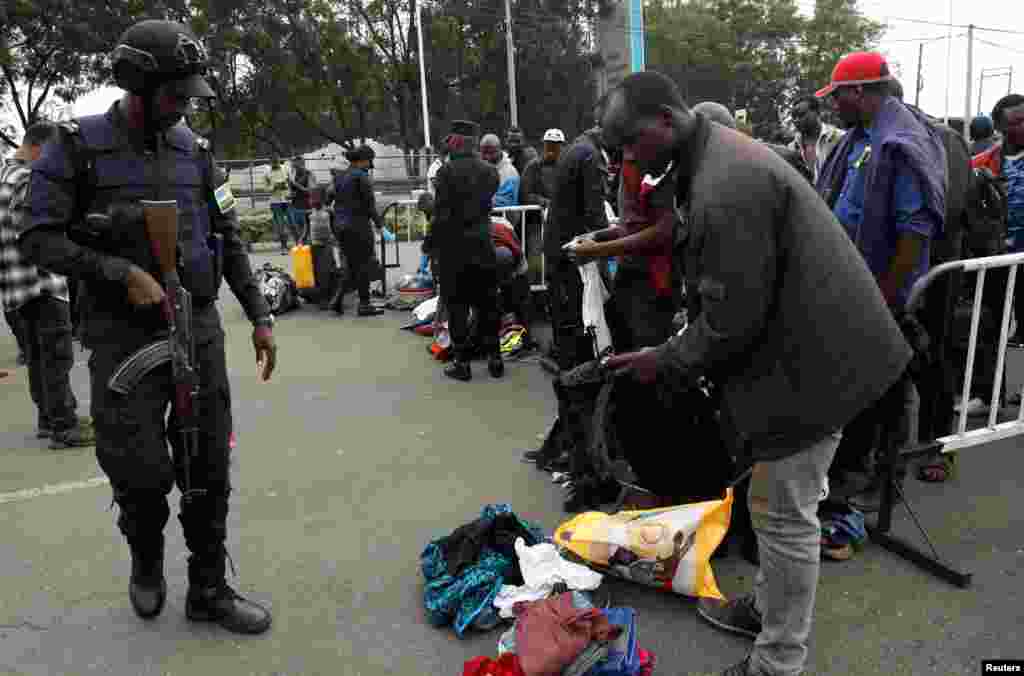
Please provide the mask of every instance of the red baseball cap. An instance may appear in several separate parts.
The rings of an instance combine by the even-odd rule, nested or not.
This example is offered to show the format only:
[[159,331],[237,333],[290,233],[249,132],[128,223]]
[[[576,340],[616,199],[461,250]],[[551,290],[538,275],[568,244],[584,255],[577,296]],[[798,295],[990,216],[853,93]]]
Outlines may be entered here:
[[814,93],[816,97],[823,98],[829,95],[839,87],[844,86],[853,86],[893,80],[886,59],[878,52],[857,52],[845,56],[837,63],[832,72],[830,84]]

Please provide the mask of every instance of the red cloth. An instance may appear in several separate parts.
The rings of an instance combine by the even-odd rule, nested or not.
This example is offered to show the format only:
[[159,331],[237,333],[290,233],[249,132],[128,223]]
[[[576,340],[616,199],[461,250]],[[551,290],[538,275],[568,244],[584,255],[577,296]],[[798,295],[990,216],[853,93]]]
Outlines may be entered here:
[[989,149],[974,157],[971,163],[974,169],[986,168],[990,170],[994,176],[1000,176],[1002,173],[1002,142],[994,145]]
[[486,657],[476,657],[464,664],[463,676],[524,676],[517,655],[510,653],[506,653],[496,660]]
[[[621,223],[629,235],[633,234],[658,222],[664,211],[652,208],[647,199],[649,194],[654,190],[655,186],[643,183],[643,175],[633,162],[624,162],[622,168],[623,204],[621,205],[623,217]],[[658,296],[666,297],[672,295],[672,261],[671,250],[663,253],[646,254],[649,282]]]
[[525,676],[559,676],[593,640],[611,641],[622,632],[622,627],[610,625],[606,617],[597,609],[578,609],[573,606],[571,593],[564,593],[557,596],[533,602],[522,602],[514,604],[513,611],[517,617],[516,630],[516,644],[520,662]]
[[513,254],[518,262],[522,256],[522,248],[514,231],[510,226],[503,222],[492,220],[490,229],[492,240],[495,246],[508,248]]
[[653,676],[655,665],[656,667],[656,657],[653,653],[641,648],[638,652],[640,663],[640,671],[639,676]]

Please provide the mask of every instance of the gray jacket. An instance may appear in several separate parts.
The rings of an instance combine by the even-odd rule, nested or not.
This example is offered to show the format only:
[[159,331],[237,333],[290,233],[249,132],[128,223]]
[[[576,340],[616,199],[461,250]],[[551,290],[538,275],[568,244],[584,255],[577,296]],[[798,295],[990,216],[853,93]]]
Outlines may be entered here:
[[721,386],[723,424],[738,449],[750,451],[755,459],[783,458],[845,426],[858,413],[876,401],[902,375],[912,353],[859,252],[811,185],[769,148],[721,126],[698,123],[697,131],[677,154],[681,225],[676,250],[682,252],[688,291],[698,296],[701,310],[686,330],[658,348],[659,376],[667,383],[693,380],[706,374]]

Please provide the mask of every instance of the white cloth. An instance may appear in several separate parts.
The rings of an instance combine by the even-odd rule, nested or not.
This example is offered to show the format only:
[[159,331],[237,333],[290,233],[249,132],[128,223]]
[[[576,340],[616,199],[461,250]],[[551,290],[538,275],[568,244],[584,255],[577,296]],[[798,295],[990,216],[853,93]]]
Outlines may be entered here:
[[425,321],[436,313],[439,300],[439,297],[435,296],[417,305],[411,312],[418,321]]
[[595,329],[598,351],[602,352],[612,345],[611,335],[604,313],[604,305],[611,295],[605,286],[596,262],[592,261],[578,268],[583,284],[582,318],[585,327]]
[[506,618],[514,617],[512,610],[515,603],[522,601],[534,601],[546,598],[552,593],[555,584],[563,582],[572,590],[592,590],[600,586],[603,576],[587,567],[562,559],[553,543],[541,543],[531,547],[526,546],[523,538],[516,538],[515,546],[520,568],[525,582],[523,586],[504,585],[495,598],[493,604],[499,611],[500,616]]

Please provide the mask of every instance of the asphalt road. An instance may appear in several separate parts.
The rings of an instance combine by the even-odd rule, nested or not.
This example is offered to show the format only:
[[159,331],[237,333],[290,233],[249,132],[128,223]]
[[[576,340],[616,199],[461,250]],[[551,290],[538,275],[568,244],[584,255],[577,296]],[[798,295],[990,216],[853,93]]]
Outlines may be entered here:
[[[478,365],[472,384],[450,383],[425,352],[426,340],[398,330],[405,312],[373,318],[337,317],[306,308],[278,319],[279,369],[272,383],[258,383],[247,324],[230,296],[223,303],[237,432],[229,548],[238,568],[237,588],[274,608],[274,627],[263,637],[238,637],[184,620],[185,550],[176,518],[168,524],[168,605],[157,621],[140,622],[127,602],[128,553],[115,527],[116,511],[90,449],[55,452],[33,438],[35,415],[28,396],[25,370],[14,367],[16,348],[8,332],[0,336],[0,368],[14,371],[0,382],[0,442],[5,457],[0,469],[0,674],[312,674],[395,675],[460,674],[465,659],[495,653],[498,631],[459,640],[450,630],[431,627],[423,617],[418,557],[425,543],[476,517],[487,502],[510,502],[516,511],[552,530],[563,520],[560,489],[518,459],[522,449],[536,444],[555,407],[548,378],[535,363],[510,363],[505,380],[493,381]],[[941,487],[907,482],[909,497],[942,554],[975,575],[972,588],[957,590],[873,545],[848,562],[823,564],[808,674],[978,674],[985,657],[1024,657],[1024,513],[1020,508],[1024,446],[1018,438],[965,453],[957,480]],[[743,657],[748,643],[702,624],[688,599],[608,580],[612,603],[638,609],[640,644],[658,655],[658,674],[712,674]],[[755,569],[736,557],[716,564],[720,585],[728,595],[749,586]],[[72,379],[84,410],[88,404],[85,354],[80,354]],[[699,453],[682,439],[661,441],[667,452]],[[901,510],[895,531],[913,539],[914,527]],[[258,253],[256,261],[283,259]]]

